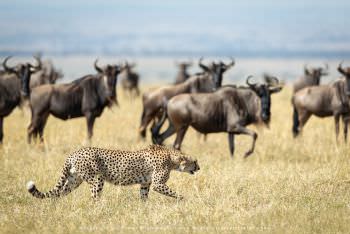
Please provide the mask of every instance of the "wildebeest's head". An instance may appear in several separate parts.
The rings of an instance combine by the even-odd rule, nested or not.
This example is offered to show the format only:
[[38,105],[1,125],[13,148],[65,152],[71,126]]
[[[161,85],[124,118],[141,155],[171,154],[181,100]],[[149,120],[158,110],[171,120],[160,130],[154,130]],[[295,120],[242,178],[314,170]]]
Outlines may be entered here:
[[133,70],[132,69],[137,65],[135,63],[131,63],[125,62],[124,68],[124,72],[128,74],[129,73]]
[[39,58],[38,57],[34,57],[39,65],[33,66],[32,64],[28,63],[23,63],[19,64],[14,67],[10,67],[7,65],[7,61],[12,57],[10,56],[9,56],[4,59],[3,64],[2,64],[6,72],[13,73],[20,79],[21,83],[21,92],[24,97],[28,97],[30,92],[29,88],[30,78],[31,74],[41,69],[41,62]]
[[117,78],[118,74],[122,72],[124,70],[125,66],[117,65],[109,65],[109,64],[102,68],[97,65],[98,59],[96,59],[94,65],[96,71],[100,74],[104,84],[106,97],[110,104],[114,104],[112,103],[118,104],[116,90]]
[[271,94],[278,92],[282,90],[282,88],[279,84],[279,80],[275,77],[271,78],[269,83],[253,83],[250,81],[253,77],[254,76],[249,76],[246,80],[247,85],[255,92],[260,99],[261,106],[261,110],[260,115],[263,122],[267,124],[269,123],[271,114],[270,112],[271,106]]
[[338,71],[343,75],[345,76],[346,80],[346,94],[349,98],[350,96],[350,67],[343,68],[342,65],[342,63],[340,63],[338,67]]
[[235,63],[234,59],[231,58],[231,62],[228,64],[226,64],[221,61],[219,63],[211,62],[213,63],[209,66],[204,65],[202,62],[203,58],[200,58],[199,62],[199,66],[206,72],[210,74],[215,84],[216,89],[222,86],[222,81],[223,73],[227,70],[235,65]]
[[312,78],[313,79],[317,79],[318,83],[319,83],[321,76],[325,76],[328,75],[328,64],[325,64],[325,67],[308,68],[306,64],[304,66],[304,74],[308,77]]
[[[56,83],[57,80],[63,78],[63,74],[61,70],[58,70],[56,69],[51,61],[52,60],[47,60],[43,62],[42,61],[43,71],[44,73],[47,78],[49,83],[52,84]],[[38,59],[41,59],[39,56]]]

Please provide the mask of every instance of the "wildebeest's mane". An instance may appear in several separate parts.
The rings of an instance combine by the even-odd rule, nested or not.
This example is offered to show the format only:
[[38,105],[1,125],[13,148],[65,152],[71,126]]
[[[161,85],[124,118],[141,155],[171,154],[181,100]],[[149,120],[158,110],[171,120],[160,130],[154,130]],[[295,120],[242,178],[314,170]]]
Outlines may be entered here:
[[79,85],[79,84],[89,78],[94,77],[93,75],[86,75],[82,77],[72,81],[71,84]]

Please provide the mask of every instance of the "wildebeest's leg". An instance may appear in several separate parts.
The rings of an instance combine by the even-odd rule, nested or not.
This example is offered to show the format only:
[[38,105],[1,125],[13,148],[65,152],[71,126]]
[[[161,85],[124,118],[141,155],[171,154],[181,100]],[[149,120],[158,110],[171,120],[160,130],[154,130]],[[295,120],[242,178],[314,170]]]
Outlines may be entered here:
[[345,116],[343,115],[342,117],[343,123],[344,139],[345,143],[347,143],[348,127],[349,120],[349,116]]
[[247,157],[254,152],[256,140],[257,138],[257,133],[249,129],[239,125],[237,125],[228,131],[237,134],[243,134],[251,136],[253,140],[252,143],[251,148],[245,153],[244,157]]
[[175,140],[174,145],[173,147],[178,150],[180,150],[182,142],[184,138],[184,136],[188,128],[188,126],[185,126],[181,127],[181,128],[177,130],[177,135]]
[[159,134],[160,130],[164,123],[167,118],[167,112],[165,111],[164,110],[162,116],[158,122],[154,123],[151,129],[152,136],[152,140],[154,144],[162,144],[164,140],[170,136],[175,133],[175,129],[173,125],[169,119],[168,118],[169,125],[166,131],[161,134]]
[[311,114],[309,112],[305,111],[299,111],[299,123],[300,123],[298,128],[298,132],[300,133],[308,120],[310,118]]
[[147,137],[146,136],[146,130],[148,125],[151,121],[153,118],[153,116],[149,113],[144,110],[142,114],[140,128],[139,127],[140,136],[143,138]]
[[140,90],[138,86],[135,87],[136,94],[137,98],[140,94]]
[[228,133],[229,149],[230,149],[231,157],[235,156],[234,155],[234,133]]
[[3,117],[0,117],[0,144],[2,144],[3,138]]
[[37,136],[38,131],[40,124],[41,119],[40,118],[38,114],[32,114],[31,122],[27,130],[27,140],[28,144],[30,144],[33,137],[35,139]]
[[292,127],[293,136],[294,138],[298,136],[299,132],[299,118],[297,110],[295,106],[294,105],[293,112],[293,129]]
[[93,129],[95,118],[95,117],[92,113],[88,113],[84,116],[86,116],[87,122],[88,138],[89,141],[92,138],[93,134]]
[[43,142],[44,141],[43,136],[44,129],[47,122],[48,116],[49,116],[49,112],[48,112],[44,114],[43,114],[41,118],[41,120],[39,124],[38,131],[40,139],[40,142]]
[[338,142],[339,130],[339,122],[340,116],[339,114],[335,114],[334,116],[335,124],[335,130],[336,138],[336,142]]
[[[169,137],[175,133],[175,129],[173,124],[169,121],[169,125],[165,132],[164,132],[158,136],[158,137],[154,139],[155,142],[153,143],[157,144],[161,144]],[[153,141],[153,138],[152,139]]]

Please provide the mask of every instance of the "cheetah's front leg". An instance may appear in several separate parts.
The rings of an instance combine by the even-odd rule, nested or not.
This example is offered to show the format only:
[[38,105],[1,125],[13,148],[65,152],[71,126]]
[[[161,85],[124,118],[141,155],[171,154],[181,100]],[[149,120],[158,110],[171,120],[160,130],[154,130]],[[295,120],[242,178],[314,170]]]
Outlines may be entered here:
[[153,190],[158,192],[164,195],[179,199],[183,199],[183,196],[179,195],[175,192],[170,189],[166,184],[154,184],[153,186]]
[[184,198],[180,195],[177,195],[176,192],[172,191],[166,184],[167,180],[168,180],[170,175],[170,171],[164,170],[156,170],[152,176],[152,178],[153,190],[164,195],[179,199],[183,199]]

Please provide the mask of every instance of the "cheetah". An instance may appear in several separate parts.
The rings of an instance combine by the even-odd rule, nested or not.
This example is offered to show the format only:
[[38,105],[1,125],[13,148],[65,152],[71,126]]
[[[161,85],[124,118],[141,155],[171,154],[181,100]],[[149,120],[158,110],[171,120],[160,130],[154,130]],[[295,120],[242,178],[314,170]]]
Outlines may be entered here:
[[123,186],[135,184],[140,184],[140,196],[142,200],[147,200],[151,184],[153,190],[164,195],[179,199],[184,198],[170,189],[166,184],[172,170],[193,174],[200,169],[197,161],[185,156],[184,154],[177,150],[168,148],[164,146],[152,145],[147,148],[136,151],[127,151],[115,150],[92,147],[88,147],[77,150],[69,155],[64,164],[61,176],[54,188],[48,192],[40,192],[32,181],[27,183],[27,189],[34,197],[44,199],[42,198],[58,197],[66,195],[73,191],[84,181],[89,184],[92,198],[97,199],[100,197],[105,180],[115,185],[119,185]]

